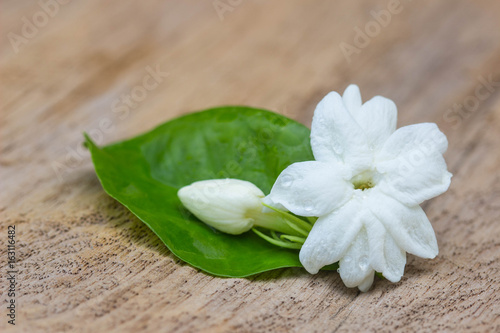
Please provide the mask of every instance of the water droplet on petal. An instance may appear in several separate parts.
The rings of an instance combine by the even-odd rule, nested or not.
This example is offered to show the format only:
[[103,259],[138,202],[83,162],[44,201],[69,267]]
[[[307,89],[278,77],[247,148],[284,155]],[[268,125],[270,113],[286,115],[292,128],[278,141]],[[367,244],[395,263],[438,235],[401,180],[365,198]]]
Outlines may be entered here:
[[330,142],[331,146],[331,147],[336,154],[338,155],[342,155],[344,151],[344,149],[341,143],[341,140],[337,137],[339,136],[334,136]]
[[359,265],[360,269],[364,271],[368,268],[369,264],[369,261],[368,256],[363,256],[360,258]]
[[290,187],[292,185],[293,181],[293,177],[290,175],[286,174],[281,177],[281,185],[284,187]]
[[308,200],[304,202],[304,208],[306,212],[310,212],[313,211],[314,207],[314,203],[310,200]]

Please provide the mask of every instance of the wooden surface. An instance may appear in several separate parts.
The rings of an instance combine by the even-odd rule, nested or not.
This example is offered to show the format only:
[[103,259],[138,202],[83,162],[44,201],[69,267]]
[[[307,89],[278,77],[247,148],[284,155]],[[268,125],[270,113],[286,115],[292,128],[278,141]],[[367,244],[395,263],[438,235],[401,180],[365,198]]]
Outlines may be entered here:
[[[371,12],[392,9],[388,1],[232,1],[222,1],[220,17],[212,1],[73,1],[61,6],[45,21],[38,2],[10,0],[1,2],[0,97],[1,112],[0,289],[1,293],[0,332],[235,332],[486,331],[500,331],[500,86],[481,86],[483,80],[500,81],[500,3],[496,1],[404,1],[377,32]],[[337,273],[325,272],[313,276],[300,269],[285,269],[245,279],[224,279],[209,276],[177,260],[145,225],[103,192],[86,151],[80,148],[83,130],[90,132],[101,145],[134,136],[178,115],[219,105],[242,104],[274,110],[309,125],[315,105],[330,90],[342,91],[350,83],[358,83],[366,100],[377,94],[393,99],[399,108],[399,126],[420,122],[436,122],[448,137],[450,145],[445,157],[454,176],[449,192],[423,205],[437,233],[440,253],[434,261],[410,257],[401,283],[378,280],[368,294],[344,287]],[[15,225],[17,266],[16,327],[7,324],[7,225]],[[371,38],[347,59],[340,46],[355,45],[357,28],[372,27]],[[157,67],[163,73],[154,89],[142,90],[144,78]],[[137,100],[127,107],[119,96],[134,92]],[[35,17],[40,26],[35,32],[23,27]],[[469,110],[452,107],[469,102]]]

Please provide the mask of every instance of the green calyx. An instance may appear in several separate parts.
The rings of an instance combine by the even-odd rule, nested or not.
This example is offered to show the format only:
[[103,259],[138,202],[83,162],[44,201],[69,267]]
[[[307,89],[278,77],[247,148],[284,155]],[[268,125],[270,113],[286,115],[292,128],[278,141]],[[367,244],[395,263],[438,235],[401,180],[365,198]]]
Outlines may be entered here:
[[[253,232],[263,239],[272,244],[280,247],[292,249],[300,249],[304,243],[316,220],[316,218],[308,218],[307,221],[300,218],[294,215],[263,203],[264,206],[270,209],[278,215],[272,214],[274,217],[272,223],[267,223],[262,221],[258,221],[254,224],[262,229],[252,228]],[[280,225],[280,228],[275,226]]]

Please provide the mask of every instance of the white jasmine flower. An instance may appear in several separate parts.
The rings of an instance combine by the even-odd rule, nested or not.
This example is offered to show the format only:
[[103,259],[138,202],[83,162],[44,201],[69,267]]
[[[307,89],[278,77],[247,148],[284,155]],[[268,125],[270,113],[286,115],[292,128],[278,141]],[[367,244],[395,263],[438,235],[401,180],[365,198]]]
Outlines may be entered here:
[[397,108],[391,100],[378,95],[362,105],[359,89],[356,85],[349,85],[342,96],[335,92],[329,93],[317,106],[313,117],[311,133],[311,146],[316,160],[292,164],[282,172],[264,202],[272,206],[285,208],[298,215],[319,217],[308,236],[300,252],[300,261],[310,273],[315,274],[324,266],[339,261],[339,274],[347,287],[357,287],[362,291],[367,291],[373,282],[375,271],[381,272],[389,281],[398,282],[403,275],[407,252],[425,258],[434,258],[438,253],[437,241],[432,226],[419,204],[446,191],[449,187],[451,176],[442,155],[447,150],[447,139],[434,123],[424,123],[403,127],[396,130]]
[[282,215],[274,212],[266,213],[262,211],[263,206],[262,202],[265,195],[260,189],[250,182],[236,179],[213,179],[209,180],[199,181],[184,187],[178,191],[178,196],[184,206],[198,218],[205,223],[225,233],[237,235],[245,232],[256,226],[260,226],[288,234],[295,235],[296,231],[288,225]]

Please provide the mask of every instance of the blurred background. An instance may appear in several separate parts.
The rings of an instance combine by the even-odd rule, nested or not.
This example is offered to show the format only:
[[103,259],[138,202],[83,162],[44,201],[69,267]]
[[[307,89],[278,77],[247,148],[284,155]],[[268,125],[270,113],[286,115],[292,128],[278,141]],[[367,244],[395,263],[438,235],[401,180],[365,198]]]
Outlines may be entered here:
[[[88,152],[82,148],[82,132],[88,132],[100,145],[134,136],[179,115],[220,105],[247,105],[272,110],[309,125],[316,103],[331,90],[341,92],[351,83],[359,84],[364,102],[377,94],[394,100],[399,110],[398,126],[421,122],[436,122],[448,137],[451,144],[446,156],[450,171],[455,174],[449,194],[425,207],[437,231],[444,258],[452,259],[479,249],[486,238],[497,263],[499,245],[489,238],[498,228],[491,225],[498,215],[499,184],[500,104],[500,3],[495,1],[421,1],[399,0],[373,1],[271,1],[229,0],[188,1],[94,1],[44,0],[36,1],[2,0],[0,7],[1,40],[0,59],[1,183],[0,209],[4,215],[2,228],[9,223],[19,223],[27,247],[22,254],[24,268],[32,273],[36,262],[45,263],[45,271],[24,276],[25,290],[39,290],[39,297],[26,291],[22,314],[31,327],[43,329],[56,324],[45,319],[55,316],[68,325],[75,316],[94,318],[89,308],[78,315],[77,307],[95,294],[81,298],[81,291],[97,282],[61,273],[64,259],[83,270],[88,269],[75,255],[64,254],[64,239],[79,239],[69,246],[89,256],[85,243],[96,237],[92,225],[102,223],[108,238],[119,237],[103,207],[111,206],[114,214],[124,214],[122,208],[107,200],[94,174]],[[452,298],[466,307],[479,306],[483,296],[472,292],[463,300],[456,286],[444,277],[442,288],[449,287],[448,304],[427,302],[444,323],[465,329],[469,320],[439,316],[443,307],[453,307]],[[247,328],[248,313],[272,329],[284,328],[266,324],[259,311],[273,311],[273,306],[241,308],[235,303],[227,309],[237,314],[229,318],[224,329]],[[94,280],[105,281],[114,270],[109,260],[115,250],[111,245],[103,250],[106,260],[93,263]],[[340,305],[328,307],[318,305],[317,314],[330,328],[341,322],[333,313],[349,316]],[[392,318],[400,324],[411,325],[422,309],[408,306],[407,315],[395,319],[386,314],[379,322],[389,326]],[[165,260],[165,251],[159,244],[134,251],[149,251],[150,260]],[[456,260],[441,264],[441,271],[466,270],[470,265]],[[74,301],[51,309],[42,306],[68,297]],[[126,214],[127,223],[144,233],[153,234]],[[370,299],[356,309],[370,318]],[[491,311],[481,312],[481,322],[491,323],[494,317]],[[212,297],[201,292],[196,304],[210,304]],[[162,310],[173,324],[177,315],[165,305]],[[427,264],[411,259],[407,268],[417,270]],[[103,327],[112,327],[120,317],[100,320]],[[475,268],[488,276],[493,271],[485,264]],[[194,270],[181,266],[181,277],[192,276]],[[141,276],[125,262],[125,266],[136,272],[127,277],[132,283]],[[363,318],[347,320],[355,327],[363,327]],[[348,293],[336,304],[343,304],[357,295]],[[474,285],[491,286],[491,278],[485,278]],[[105,293],[120,285],[117,281],[103,289]],[[329,279],[317,287],[331,290]],[[426,287],[416,288],[415,295],[423,295]],[[481,222],[476,222],[475,210],[482,212]],[[289,301],[288,295],[276,294],[275,298]],[[461,225],[461,231],[450,231],[451,225]],[[197,320],[187,315],[183,324]],[[298,316],[297,310],[290,309],[289,316]],[[214,319],[205,319],[207,325],[214,325]],[[133,320],[129,327],[141,327]],[[50,285],[55,294],[46,293]]]

